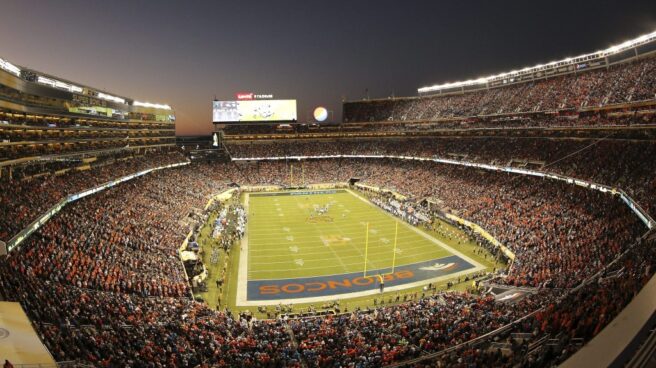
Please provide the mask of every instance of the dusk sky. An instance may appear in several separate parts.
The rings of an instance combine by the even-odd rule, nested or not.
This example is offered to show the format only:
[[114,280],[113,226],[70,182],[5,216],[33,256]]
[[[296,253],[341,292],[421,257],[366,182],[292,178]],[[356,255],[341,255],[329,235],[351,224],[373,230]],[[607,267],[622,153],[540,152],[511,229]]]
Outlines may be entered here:
[[425,1],[310,1],[177,1],[3,0],[0,15],[0,56],[14,63],[120,95],[144,101],[172,104],[177,116],[177,135],[203,134],[211,131],[211,100],[216,96],[220,99],[233,99],[236,92],[272,93],[276,98],[298,98],[298,121],[310,119],[312,108],[322,105],[334,112],[333,120],[341,120],[341,99],[362,99],[367,88],[371,97],[414,96],[418,87],[437,83],[468,79],[598,50],[656,29],[656,1]]

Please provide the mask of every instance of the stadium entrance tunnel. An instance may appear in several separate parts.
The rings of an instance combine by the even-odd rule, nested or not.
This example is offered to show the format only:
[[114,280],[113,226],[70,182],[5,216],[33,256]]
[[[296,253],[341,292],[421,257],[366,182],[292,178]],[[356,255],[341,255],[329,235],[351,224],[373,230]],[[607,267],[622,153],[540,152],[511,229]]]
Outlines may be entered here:
[[358,178],[350,178],[348,181],[349,186],[352,187],[356,184],[355,183],[359,182],[362,179]]

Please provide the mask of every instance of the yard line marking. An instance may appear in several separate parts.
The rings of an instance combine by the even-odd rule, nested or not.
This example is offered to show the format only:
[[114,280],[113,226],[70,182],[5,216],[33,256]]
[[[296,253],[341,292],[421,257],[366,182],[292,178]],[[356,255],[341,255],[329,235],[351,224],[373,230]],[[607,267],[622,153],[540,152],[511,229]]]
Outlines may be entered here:
[[[269,248],[261,248],[257,250],[251,250],[252,256],[251,258],[263,258],[282,257],[286,255],[282,254],[271,254],[272,250],[273,251],[279,250],[281,246],[277,246]],[[414,242],[407,242],[403,243],[412,245],[419,244],[423,246],[416,246],[404,247],[405,251],[410,251],[418,249],[426,248],[433,249],[435,248],[433,244],[422,241],[416,241]],[[314,246],[308,244],[306,248],[310,249],[315,248],[320,251],[315,252],[311,251],[307,252],[304,252],[304,254],[313,255],[317,254],[321,255],[330,253],[323,251],[324,247]],[[389,251],[389,247],[373,246],[373,248],[382,248],[385,252]],[[375,251],[371,254],[377,254]],[[267,244],[271,244],[269,241]]]
[[[405,256],[397,257],[397,262],[401,259],[410,257],[414,257],[418,255],[429,255],[435,252],[432,250],[424,252],[414,252],[411,254]],[[268,261],[266,262],[250,262],[251,265],[260,265],[283,264],[289,264],[289,261]],[[356,258],[360,259],[364,257],[361,255],[352,255],[350,256],[341,256],[343,259]],[[363,262],[357,262],[355,263],[346,263],[345,266],[361,266]],[[308,262],[325,262],[325,259],[312,259],[306,261]],[[434,256],[439,257],[444,257],[449,255],[449,253],[443,252],[442,254],[438,253]],[[270,270],[252,270],[251,272],[270,272]],[[397,254],[401,254],[403,252],[397,249]],[[276,271],[285,271],[282,269],[276,269]],[[390,252],[380,253],[381,254],[388,254]],[[357,272],[359,269],[354,269],[356,270],[351,272]],[[401,264],[398,266],[405,266],[405,264]],[[303,253],[304,257],[308,254]],[[328,266],[322,266],[325,267],[330,267]]]

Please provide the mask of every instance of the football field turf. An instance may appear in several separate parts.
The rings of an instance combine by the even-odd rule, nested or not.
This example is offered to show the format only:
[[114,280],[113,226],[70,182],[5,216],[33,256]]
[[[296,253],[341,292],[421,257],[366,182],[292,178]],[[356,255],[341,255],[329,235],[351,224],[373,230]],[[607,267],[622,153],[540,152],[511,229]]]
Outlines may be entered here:
[[[378,270],[391,271],[392,263],[398,266],[451,256],[449,251],[428,239],[415,229],[359,197],[345,190],[329,194],[295,194],[289,192],[278,195],[269,193],[262,195],[250,194],[248,217],[248,280],[285,279],[355,273],[364,273],[366,252],[368,274],[372,275]],[[316,208],[330,206],[324,215],[316,215]],[[395,259],[394,254],[395,230],[398,222],[398,232]],[[369,229],[367,248],[366,243],[367,225]]]
[[355,192],[339,190],[245,194],[245,203],[248,213],[248,222],[240,253],[236,305],[269,305],[276,302],[292,303],[313,302],[371,295],[384,286],[386,291],[396,291],[467,274],[485,269],[481,264],[427,233],[389,214]]

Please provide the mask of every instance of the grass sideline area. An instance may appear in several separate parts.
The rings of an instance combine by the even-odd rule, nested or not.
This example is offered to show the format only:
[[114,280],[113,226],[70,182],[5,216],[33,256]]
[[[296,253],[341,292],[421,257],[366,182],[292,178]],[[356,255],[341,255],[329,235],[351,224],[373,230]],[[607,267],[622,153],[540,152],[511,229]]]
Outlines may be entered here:
[[[369,270],[391,267],[393,260],[396,266],[448,256],[453,253],[427,240],[416,231],[424,232],[484,266],[486,271],[505,266],[458,228],[438,219],[428,228],[414,228],[370,203],[358,193],[339,191],[327,194],[279,193],[282,195],[250,193],[248,213],[249,222],[248,227],[248,280],[279,279],[339,274],[364,271],[365,243],[368,239],[367,266]],[[212,227],[218,213],[212,213],[199,233],[198,240],[203,248],[203,260],[209,271],[208,291],[198,294],[212,307],[227,308],[234,312],[249,311],[259,318],[273,317],[280,309],[273,306],[260,310],[256,307],[238,307],[235,302],[236,296],[240,249],[238,244],[232,246],[229,252],[221,252],[219,261],[212,266],[209,262],[212,246],[218,242],[211,237]],[[284,311],[295,313],[305,313],[312,310],[335,309],[336,305],[340,312],[415,299],[427,293],[449,289],[462,291],[471,287],[471,280],[464,281],[465,277],[453,277],[433,284],[434,289],[426,290],[421,286],[371,296],[344,298],[334,303],[306,303],[283,306]],[[227,265],[225,282],[220,289],[216,283],[225,265]],[[398,232],[395,257],[393,251],[397,222]],[[369,231],[367,240],[367,222]]]

